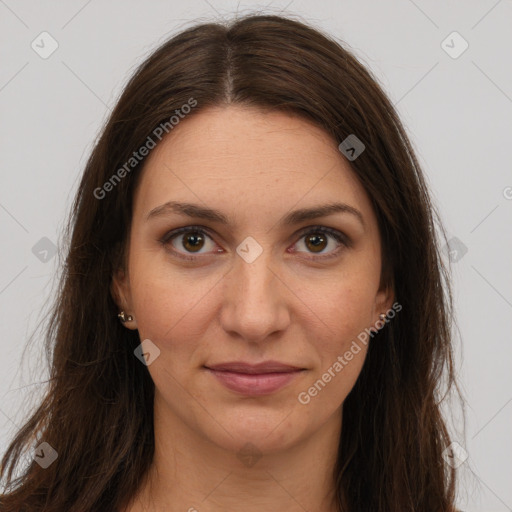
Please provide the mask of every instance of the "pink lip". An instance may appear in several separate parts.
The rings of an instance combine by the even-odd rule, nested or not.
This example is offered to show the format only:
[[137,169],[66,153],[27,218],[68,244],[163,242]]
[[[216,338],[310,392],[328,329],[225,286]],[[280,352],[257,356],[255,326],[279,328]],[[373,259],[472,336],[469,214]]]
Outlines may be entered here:
[[297,376],[303,369],[293,366],[287,365],[273,361],[269,361],[259,364],[252,364],[240,362],[225,363],[208,367],[206,367],[224,386],[233,391],[247,395],[254,396],[259,396],[272,393],[282,388]]

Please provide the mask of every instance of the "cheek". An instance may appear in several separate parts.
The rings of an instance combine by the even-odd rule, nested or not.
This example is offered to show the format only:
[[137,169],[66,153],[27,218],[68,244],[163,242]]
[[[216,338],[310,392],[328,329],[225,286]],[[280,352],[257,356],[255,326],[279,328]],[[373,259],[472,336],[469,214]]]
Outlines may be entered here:
[[[376,284],[368,276],[367,270],[362,269],[361,272],[346,272],[337,279],[325,283],[316,289],[315,294],[302,295],[307,305],[317,315],[311,315],[307,324],[314,326],[309,334],[315,349],[317,363],[304,391],[317,405],[327,413],[332,412],[343,402],[353,387],[360,373],[366,357],[368,345],[371,339],[364,330],[371,326]],[[305,313],[309,309],[304,307]]]
[[182,352],[186,355],[194,350],[194,340],[199,339],[211,320],[212,310],[211,297],[215,292],[215,285],[218,280],[218,275],[205,276],[201,278],[177,271],[165,259],[165,255],[142,251],[134,255],[130,266],[133,309],[137,320],[137,326],[141,340],[148,338],[174,356]]
[[331,357],[333,353],[337,354],[345,350],[345,346],[350,345],[351,341],[367,328],[371,326],[375,297],[375,285],[364,273],[347,275],[335,279],[331,279],[322,284],[316,283],[314,293],[304,291],[300,294],[304,304],[303,313],[308,316],[314,329],[319,331],[317,339],[320,344],[319,349]]
[[313,343],[317,362],[310,377],[301,389],[301,393],[297,398],[301,404],[310,403],[320,418],[329,416],[341,406],[357,381],[365,360],[370,338],[361,335],[365,329],[370,327],[370,317],[373,296],[363,288],[348,286],[344,288],[343,284],[338,282],[334,288],[324,290],[323,298],[317,297],[316,304],[310,308],[322,312],[322,322],[317,322],[318,327],[308,334]]

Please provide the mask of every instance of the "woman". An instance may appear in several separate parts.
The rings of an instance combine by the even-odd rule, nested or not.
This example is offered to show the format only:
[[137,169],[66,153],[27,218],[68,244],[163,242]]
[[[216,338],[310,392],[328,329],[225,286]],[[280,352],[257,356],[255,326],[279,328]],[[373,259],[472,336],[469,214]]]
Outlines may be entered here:
[[[299,22],[276,16],[249,16],[228,25],[203,24],[184,31],[163,44],[141,66],[126,87],[87,163],[70,217],[68,257],[47,340],[53,354],[50,385],[44,400],[10,445],[1,463],[7,491],[0,500],[2,511],[158,511],[281,510],[441,512],[454,510],[455,472],[442,457],[451,441],[439,408],[440,378],[455,387],[450,336],[452,299],[435,232],[437,214],[409,142],[395,110],[368,71],[336,41]],[[16,479],[13,475],[22,452],[31,450],[33,461]]]

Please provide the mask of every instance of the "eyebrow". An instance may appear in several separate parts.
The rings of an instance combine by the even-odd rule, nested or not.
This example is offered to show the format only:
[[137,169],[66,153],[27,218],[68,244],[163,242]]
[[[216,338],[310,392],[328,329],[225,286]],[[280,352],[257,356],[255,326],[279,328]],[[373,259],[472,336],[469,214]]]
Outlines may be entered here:
[[[197,204],[170,201],[151,210],[147,216],[147,220],[153,218],[171,213],[175,213],[192,218],[198,218],[225,225],[229,224],[229,220],[223,213],[218,210],[201,206]],[[324,205],[308,208],[298,209],[287,214],[281,221],[281,225],[291,225],[298,224],[302,222],[339,213],[345,213],[350,214],[357,218],[361,224],[365,227],[365,222],[362,213],[354,207],[344,203],[329,203]]]

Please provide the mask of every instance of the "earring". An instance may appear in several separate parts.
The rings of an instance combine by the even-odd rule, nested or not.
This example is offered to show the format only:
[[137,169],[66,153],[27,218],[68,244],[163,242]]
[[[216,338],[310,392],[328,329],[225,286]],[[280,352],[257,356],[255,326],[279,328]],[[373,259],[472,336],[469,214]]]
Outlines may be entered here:
[[385,321],[387,315],[383,313],[382,312],[379,316],[379,318],[381,321]]
[[134,318],[130,315],[125,315],[127,314],[123,311],[122,311],[118,314],[118,319],[119,317],[120,321],[124,323],[128,321],[132,321],[133,319]]

